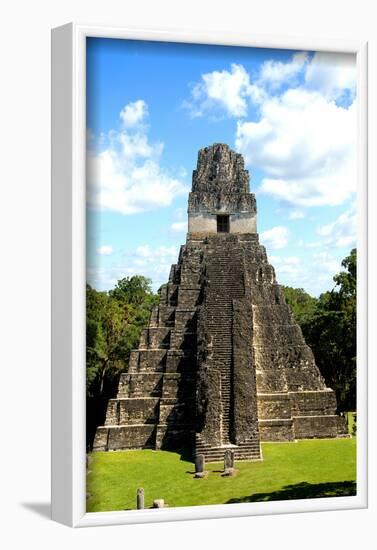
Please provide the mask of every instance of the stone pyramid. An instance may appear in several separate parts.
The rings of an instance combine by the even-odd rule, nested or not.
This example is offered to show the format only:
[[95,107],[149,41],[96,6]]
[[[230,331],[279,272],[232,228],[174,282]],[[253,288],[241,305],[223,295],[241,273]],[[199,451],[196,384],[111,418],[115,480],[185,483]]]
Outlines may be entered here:
[[234,449],[236,460],[261,459],[260,441],[290,441],[302,438],[329,438],[347,436],[344,419],[336,415],[336,401],[334,392],[326,386],[309,348],[276,280],[274,268],[268,261],[265,248],[260,245],[256,227],[256,197],[249,192],[249,174],[244,168],[243,158],[224,144],[215,144],[199,151],[197,168],[193,173],[193,182],[188,204],[188,231],[186,244],[181,247],[177,264],[172,266],[168,283],[159,290],[160,301],[151,314],[149,325],[143,332],[138,349],[131,352],[128,370],[121,375],[117,396],[108,403],[105,425],[98,427],[94,443],[94,450],[134,449],[138,448],[169,449],[189,448],[194,453],[203,454],[208,461],[222,460],[226,449]]

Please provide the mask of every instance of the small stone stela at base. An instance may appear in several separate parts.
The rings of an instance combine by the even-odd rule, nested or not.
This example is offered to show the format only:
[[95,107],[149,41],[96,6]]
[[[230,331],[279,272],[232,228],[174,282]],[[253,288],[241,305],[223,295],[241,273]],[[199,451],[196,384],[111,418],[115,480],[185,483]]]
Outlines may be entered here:
[[265,247],[260,244],[257,229],[257,210],[255,196],[249,191],[249,172],[245,170],[243,157],[224,144],[217,143],[199,151],[197,167],[193,172],[192,187],[188,200],[188,230],[186,244],[181,246],[177,264],[172,265],[168,282],[159,289],[160,298],[140,339],[139,347],[131,352],[129,364],[120,378],[117,396],[108,403],[105,425],[97,428],[93,450],[119,450],[143,448],[176,450],[185,447],[209,461],[222,461],[227,450],[233,451],[235,460],[261,460],[260,441],[291,441],[302,438],[322,438],[345,437],[347,433],[344,419],[336,415],[336,401],[334,391],[327,387],[321,374],[277,282],[273,266],[269,263]]

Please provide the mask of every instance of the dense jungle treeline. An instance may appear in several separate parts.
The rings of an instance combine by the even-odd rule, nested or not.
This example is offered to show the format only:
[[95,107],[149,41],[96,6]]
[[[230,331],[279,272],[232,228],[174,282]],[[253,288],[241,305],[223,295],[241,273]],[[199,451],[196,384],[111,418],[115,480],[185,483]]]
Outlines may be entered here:
[[[131,350],[137,347],[141,331],[147,324],[151,310],[158,301],[158,294],[153,293],[150,280],[140,275],[120,279],[113,290],[99,292],[87,284],[86,295],[87,323],[86,329],[87,393],[87,443],[89,447],[92,443],[96,426],[104,424],[107,401],[116,394],[120,373],[126,370]],[[356,410],[356,252],[354,248],[342,263],[344,270],[334,276],[334,290],[323,293],[317,299],[311,296],[302,289],[283,287],[287,303],[291,306],[295,318],[300,325],[307,343],[312,349],[319,367],[327,385],[336,391],[339,411]]]
[[283,287],[287,303],[291,306],[295,318],[301,328],[306,341],[313,351],[316,362],[328,386],[336,392],[338,411],[356,411],[356,263],[357,255],[354,248],[342,262],[343,270],[333,277],[335,285],[333,289],[322,294],[317,298],[312,297],[302,289],[296,289],[289,287]]

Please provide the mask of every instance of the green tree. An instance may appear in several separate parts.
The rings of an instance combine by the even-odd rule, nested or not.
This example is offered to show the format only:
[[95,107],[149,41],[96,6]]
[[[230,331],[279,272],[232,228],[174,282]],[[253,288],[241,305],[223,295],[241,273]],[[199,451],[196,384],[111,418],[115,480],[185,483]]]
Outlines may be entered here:
[[342,262],[343,270],[334,276],[335,286],[333,290],[320,296],[318,307],[319,315],[323,315],[324,321],[318,320],[317,332],[323,326],[323,332],[318,334],[319,342],[317,349],[318,361],[325,377],[329,378],[330,382],[337,395],[339,410],[356,410],[356,350],[357,276],[357,254],[356,249],[352,249],[350,253]]
[[335,286],[333,290],[321,294],[318,299],[312,298],[301,289],[284,288],[286,299],[291,306],[295,317],[302,329],[306,341],[313,351],[318,366],[328,385],[336,392],[339,411],[355,410],[356,406],[356,267],[357,259],[356,248],[342,261],[343,270],[334,276]]
[[309,294],[302,288],[298,288],[298,289],[286,286],[282,286],[286,301],[290,306],[292,310],[294,316],[296,320],[300,325],[313,316],[316,310],[317,303],[317,299],[313,297]]
[[143,276],[136,275],[134,276],[124,278],[118,281],[114,289],[109,291],[109,295],[117,299],[118,301],[136,306],[144,306],[146,302],[150,301],[155,302],[156,298],[151,289],[151,280]]

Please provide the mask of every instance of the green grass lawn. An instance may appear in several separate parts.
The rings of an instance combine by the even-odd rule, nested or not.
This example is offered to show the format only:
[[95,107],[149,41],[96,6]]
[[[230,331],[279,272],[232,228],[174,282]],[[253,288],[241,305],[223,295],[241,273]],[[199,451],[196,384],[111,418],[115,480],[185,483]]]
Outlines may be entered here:
[[193,479],[194,464],[182,459],[181,455],[173,452],[148,450],[117,452],[101,452],[93,453],[87,480],[87,491],[89,495],[87,506],[87,512],[124,510],[136,508],[136,492],[138,487],[143,487],[145,492],[145,506],[150,507],[154,499],[163,498],[169,507],[217,504],[279,500],[356,495],[356,438],[348,439],[318,440],[306,440],[290,443],[263,443],[262,447],[264,460],[260,462],[236,462],[237,476],[227,478],[221,477],[222,463],[213,463],[205,465],[210,474],[204,479]]

